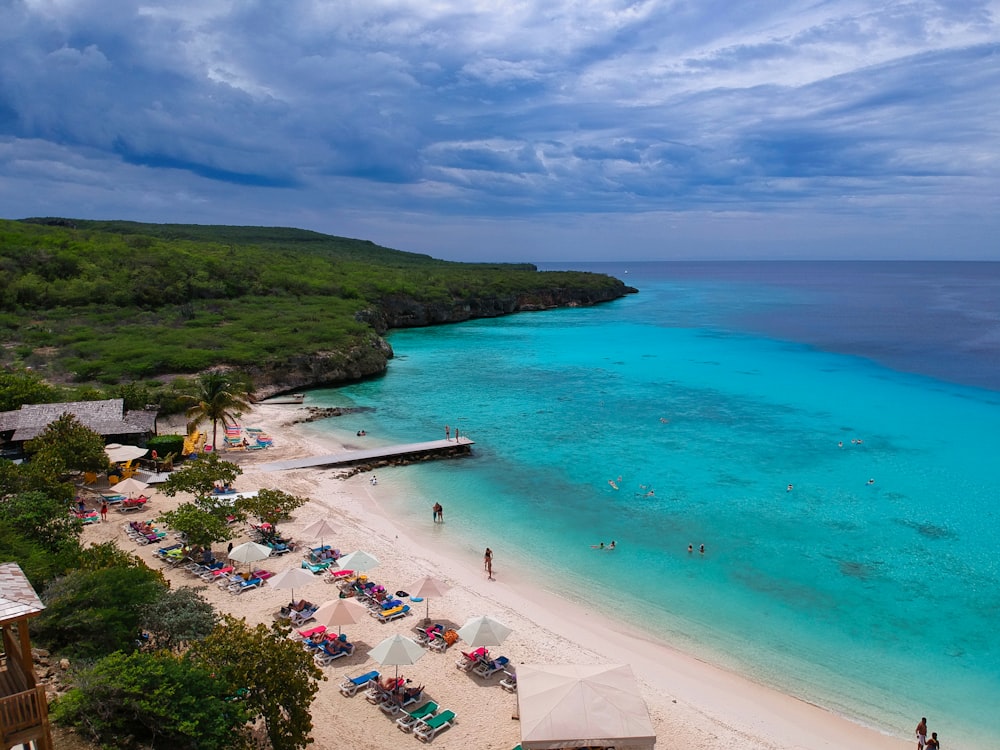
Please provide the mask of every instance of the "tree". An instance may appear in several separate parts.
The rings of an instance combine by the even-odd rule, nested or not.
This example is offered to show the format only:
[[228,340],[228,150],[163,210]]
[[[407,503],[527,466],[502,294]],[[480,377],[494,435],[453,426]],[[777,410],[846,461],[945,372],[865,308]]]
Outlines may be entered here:
[[269,627],[263,624],[251,627],[243,620],[224,614],[223,620],[208,638],[193,644],[188,655],[193,661],[232,685],[242,687],[245,692],[244,700],[251,714],[262,718],[273,750],[295,750],[306,747],[311,741],[312,725],[310,707],[318,688],[318,680],[325,679],[322,672],[298,643],[287,638],[287,630],[276,624]]
[[198,379],[198,393],[190,398],[194,403],[185,411],[188,418],[193,426],[209,419],[212,423],[212,447],[216,447],[217,425],[219,421],[236,423],[241,413],[251,409],[252,387],[246,379],[231,372],[214,371],[202,374]]
[[188,462],[180,469],[172,473],[168,479],[158,489],[171,498],[181,491],[193,494],[198,502],[208,509],[213,498],[213,493],[216,483],[231,484],[242,474],[242,469],[236,464],[222,460],[214,453],[197,460]]
[[37,641],[54,651],[81,658],[101,657],[114,652],[134,650],[143,608],[163,596],[167,591],[156,571],[146,568],[116,568],[77,570],[53,581],[43,592],[41,598],[47,607],[32,624],[32,631]]
[[229,516],[235,516],[241,520],[245,518],[233,497],[213,493],[216,483],[232,484],[243,470],[235,464],[221,460],[215,453],[185,464],[183,468],[171,474],[167,481],[160,486],[160,491],[171,497],[181,492],[194,494],[194,501],[179,505],[175,510],[160,513],[159,520],[185,535],[189,543],[207,547],[215,542],[232,539],[234,534],[228,523]]
[[172,511],[166,511],[159,514],[157,521],[184,535],[184,538],[188,544],[204,547],[209,547],[216,542],[231,540],[235,535],[225,518],[204,509],[191,501],[180,505]]
[[228,698],[234,693],[232,687],[192,661],[166,652],[141,653],[114,653],[88,668],[75,672],[75,687],[53,705],[52,716],[57,723],[75,726],[103,747],[181,750],[243,750],[250,747],[246,705]]
[[46,427],[42,434],[26,443],[24,448],[33,461],[49,463],[54,471],[61,474],[71,471],[106,471],[111,465],[106,453],[103,437],[80,423],[73,414],[65,413]]
[[[114,540],[97,544],[93,544],[82,549],[79,555],[77,566],[78,570],[88,570],[92,571],[113,568],[132,568],[149,569],[144,560],[136,554],[121,549]],[[165,587],[168,585],[161,571],[153,570]]]
[[41,492],[59,501],[64,509],[68,507],[75,494],[76,489],[72,483],[63,480],[64,466],[57,460],[50,457],[47,461],[44,457],[17,465],[5,459],[0,459],[0,499],[27,492]]
[[149,636],[148,647],[152,649],[167,649],[182,648],[186,642],[205,638],[211,633],[217,621],[217,616],[213,607],[195,588],[185,586],[168,592],[143,610],[141,618],[141,627]]
[[79,552],[79,539],[82,529],[82,525],[79,519],[69,515],[67,503],[60,497],[56,497],[41,491],[26,491],[0,500],[0,521],[4,522],[24,536],[37,542],[46,548],[51,554],[59,554],[66,551],[75,554]]
[[0,412],[17,410],[24,404],[51,403],[60,400],[60,394],[58,390],[45,382],[35,374],[24,371],[18,371],[2,370],[0,374]]
[[237,500],[237,507],[244,515],[248,514],[256,517],[265,522],[275,525],[281,520],[287,519],[292,511],[300,507],[308,501],[304,498],[292,495],[279,490],[269,489],[260,489],[256,495]]

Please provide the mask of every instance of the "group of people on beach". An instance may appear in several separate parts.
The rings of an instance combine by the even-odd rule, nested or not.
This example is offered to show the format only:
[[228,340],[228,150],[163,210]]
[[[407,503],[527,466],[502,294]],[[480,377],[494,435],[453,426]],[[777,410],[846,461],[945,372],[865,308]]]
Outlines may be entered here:
[[922,717],[915,730],[917,741],[917,750],[939,750],[941,746],[936,732],[932,732],[930,738],[927,737],[927,721],[926,717]]

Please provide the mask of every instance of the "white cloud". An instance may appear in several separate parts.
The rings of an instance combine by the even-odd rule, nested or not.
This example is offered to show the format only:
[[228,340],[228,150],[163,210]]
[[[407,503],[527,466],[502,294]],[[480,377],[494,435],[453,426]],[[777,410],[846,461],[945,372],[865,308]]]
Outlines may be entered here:
[[[856,0],[795,0],[790,4],[734,4],[726,0],[520,0],[365,0],[290,0],[282,4],[210,0],[157,0],[132,8],[107,0],[16,0],[0,7],[0,155],[0,191],[29,213],[32,181],[45,186],[47,213],[72,214],[86,205],[102,215],[172,221],[185,211],[202,221],[231,220],[255,205],[248,214],[335,232],[342,217],[418,217],[429,224],[504,220],[536,225],[555,216],[613,215],[627,229],[627,218],[669,210],[693,216],[737,205],[752,215],[793,217],[828,212],[867,227],[881,215],[889,225],[919,218],[969,226],[969,193],[983,192],[971,205],[996,212],[1000,142],[995,126],[1000,90],[1000,3],[911,0],[873,5]],[[77,194],[88,181],[92,189],[82,203]],[[108,186],[108,173],[130,189]]]

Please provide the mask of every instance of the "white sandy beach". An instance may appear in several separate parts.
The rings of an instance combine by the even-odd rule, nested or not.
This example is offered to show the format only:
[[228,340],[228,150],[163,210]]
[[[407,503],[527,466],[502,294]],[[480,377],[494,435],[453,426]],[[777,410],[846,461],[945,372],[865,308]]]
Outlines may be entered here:
[[[453,553],[424,535],[426,531],[399,527],[379,509],[387,493],[402,491],[397,483],[381,483],[373,488],[364,474],[344,480],[337,471],[312,469],[266,473],[255,468],[264,462],[333,452],[341,447],[305,437],[290,421],[305,412],[297,407],[260,405],[243,421],[273,435],[275,446],[267,451],[222,453],[244,469],[236,489],[276,488],[311,499],[280,532],[295,539],[297,531],[316,518],[334,519],[342,527],[336,539],[324,539],[346,553],[360,548],[375,555],[382,563],[368,575],[390,591],[403,590],[423,575],[433,575],[453,587],[445,597],[429,601],[431,620],[459,627],[472,616],[489,615],[512,627],[513,635],[491,653],[507,655],[514,666],[521,663],[628,663],[641,683],[660,748],[762,748],[818,750],[843,747],[900,750],[911,746],[911,739],[886,735],[693,658],[610,619],[536,588],[530,580],[513,578],[497,560],[497,581],[488,581],[480,559]],[[370,617],[343,629],[357,650],[324,669],[327,677],[312,707],[315,748],[380,748],[417,747],[417,740],[403,733],[361,695],[345,699],[336,688],[342,677],[380,668],[367,655],[368,649],[395,632],[411,635],[423,617],[425,604],[414,604],[414,615],[385,625]],[[511,749],[521,741],[514,697],[498,686],[502,673],[486,681],[457,670],[454,663],[464,645],[460,641],[445,654],[429,652],[413,666],[401,667],[399,673],[426,687],[426,695],[457,714],[458,724],[438,736],[432,744],[445,750]],[[210,586],[203,593],[218,608],[253,622],[271,622],[273,613],[289,600],[289,591],[264,588],[236,597]],[[158,567],[153,546],[137,546],[126,537],[121,526],[138,516],[111,512],[108,523],[85,527],[84,541],[113,539]],[[316,582],[294,593],[318,603],[337,597],[337,589],[318,576]],[[145,520],[180,502],[154,492]],[[275,572],[299,565],[301,557],[292,553],[263,564]],[[182,571],[165,569],[174,586],[193,585],[197,580]]]

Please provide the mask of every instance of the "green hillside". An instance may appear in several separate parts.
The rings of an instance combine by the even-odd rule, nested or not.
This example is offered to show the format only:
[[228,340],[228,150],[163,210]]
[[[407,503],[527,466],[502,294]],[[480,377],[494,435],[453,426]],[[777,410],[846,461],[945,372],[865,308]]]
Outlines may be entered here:
[[319,352],[343,352],[369,345],[382,331],[368,321],[386,320],[380,311],[403,302],[441,310],[440,323],[449,320],[450,311],[476,307],[483,300],[518,300],[519,308],[538,300],[578,298],[587,301],[610,299],[626,293],[620,281],[601,275],[578,272],[539,272],[527,264],[475,264],[447,262],[362,241],[285,228],[179,225],[57,219],[35,219],[0,222],[0,365],[29,367],[53,381],[114,384],[172,374],[192,373],[220,364],[244,368],[280,365],[289,358]]

